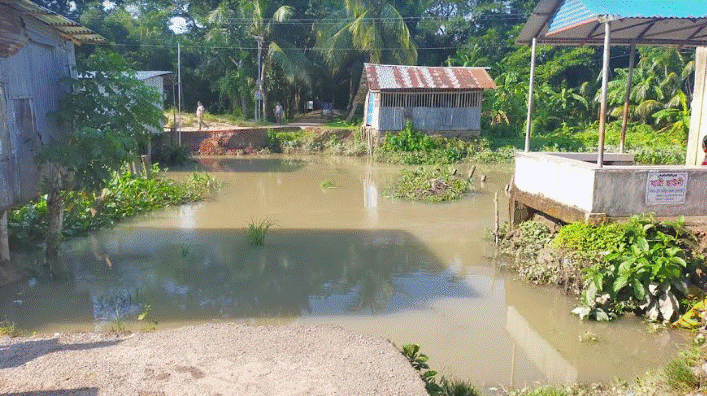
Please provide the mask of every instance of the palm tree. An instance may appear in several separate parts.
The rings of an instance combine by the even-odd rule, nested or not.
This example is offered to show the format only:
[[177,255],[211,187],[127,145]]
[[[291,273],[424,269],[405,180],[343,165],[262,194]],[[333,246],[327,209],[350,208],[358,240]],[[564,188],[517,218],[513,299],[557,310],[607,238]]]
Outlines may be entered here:
[[[412,40],[410,32],[403,18],[396,8],[385,0],[345,0],[345,7],[320,21],[316,26],[317,42],[316,47],[323,56],[326,63],[331,69],[332,76],[343,70],[347,69],[351,72],[354,64],[365,62],[414,65],[417,61],[417,49]],[[348,119],[352,117],[355,110],[352,103],[355,94],[354,75],[350,72],[350,86],[351,90],[348,107],[352,109]]]
[[[312,80],[310,73],[313,68],[312,64],[302,51],[286,39],[284,34],[279,28],[281,24],[287,22],[294,15],[294,9],[289,6],[282,6],[276,9],[268,19],[264,17],[267,8],[268,0],[243,0],[244,7],[250,15],[251,20],[250,35],[258,42],[259,51],[258,55],[260,88],[265,86],[266,72],[268,68],[276,65],[280,67],[287,81],[291,84],[297,83],[311,85]],[[264,113],[267,108],[267,93],[261,89],[263,96],[263,104],[262,109]]]

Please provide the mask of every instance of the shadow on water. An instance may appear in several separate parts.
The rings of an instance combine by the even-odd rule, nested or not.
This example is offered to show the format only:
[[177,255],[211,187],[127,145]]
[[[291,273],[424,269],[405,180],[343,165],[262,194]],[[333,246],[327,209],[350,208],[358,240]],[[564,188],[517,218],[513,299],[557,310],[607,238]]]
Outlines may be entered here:
[[[81,306],[88,305],[81,299],[90,299],[91,313],[83,321],[109,321],[136,316],[149,304],[154,315],[163,320],[223,318],[270,318],[315,315],[377,315],[424,307],[431,299],[442,297],[475,297],[475,292],[451,273],[442,262],[410,233],[396,230],[367,231],[355,230],[275,230],[268,234],[265,246],[255,247],[246,244],[245,230],[195,230],[187,231],[140,228],[105,234],[94,239],[77,240],[66,249],[62,258],[64,269],[72,279],[60,285],[40,283],[23,291],[21,305],[13,307],[17,317],[11,319],[21,327],[41,327],[48,298],[40,298],[46,288],[59,287]],[[52,307],[75,317],[76,307]]]
[[219,172],[241,172],[248,173],[252,172],[259,173],[286,173],[298,171],[308,163],[302,160],[288,159],[258,158],[219,158],[205,157],[199,158],[195,164],[173,169],[177,171],[196,171]]
[[61,344],[57,338],[52,339],[36,340],[30,340],[6,346],[0,346],[0,369],[18,367],[39,357],[51,353],[63,351],[83,350],[106,347],[116,345],[121,342],[120,340],[104,341],[87,343],[71,344]]

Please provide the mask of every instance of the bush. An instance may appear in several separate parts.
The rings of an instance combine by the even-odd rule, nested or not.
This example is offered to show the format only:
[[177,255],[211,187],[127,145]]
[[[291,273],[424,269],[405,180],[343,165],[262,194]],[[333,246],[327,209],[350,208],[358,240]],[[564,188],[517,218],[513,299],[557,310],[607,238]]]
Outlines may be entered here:
[[[690,249],[696,237],[685,228],[683,218],[676,222],[656,222],[654,216],[633,216],[630,221],[624,224],[609,237],[594,238],[598,246],[610,247],[604,260],[586,269],[586,287],[582,295],[582,306],[573,311],[582,318],[589,317],[598,320],[609,320],[629,309],[636,310],[652,321],[658,320],[669,321],[678,314],[680,307],[678,298],[687,296],[686,284],[683,279],[688,272],[688,267],[702,265],[703,257]],[[563,241],[571,241],[577,239],[564,237]],[[572,229],[565,234],[572,235]],[[582,248],[592,248],[588,244]],[[665,303],[658,305],[659,299]]]

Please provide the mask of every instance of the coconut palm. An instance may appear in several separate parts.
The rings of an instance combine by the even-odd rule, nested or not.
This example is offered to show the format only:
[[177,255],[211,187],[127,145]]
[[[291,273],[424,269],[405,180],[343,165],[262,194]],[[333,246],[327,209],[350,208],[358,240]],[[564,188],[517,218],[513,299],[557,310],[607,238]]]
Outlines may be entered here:
[[[316,46],[334,75],[343,70],[351,72],[356,69],[352,64],[365,62],[414,65],[417,60],[417,50],[405,21],[395,7],[384,0],[345,0],[345,7],[323,19],[316,26],[317,41]],[[350,87],[355,88],[353,82],[357,81],[352,72],[350,78]],[[350,108],[355,93],[353,88],[348,102]],[[353,115],[353,108],[349,118]]]
[[[243,0],[243,7],[251,19],[250,34],[262,49],[259,53],[260,68],[259,73],[262,86],[265,87],[266,72],[275,66],[281,68],[285,78],[291,85],[296,83],[310,85],[312,81],[310,73],[314,67],[303,52],[285,38],[286,36],[281,29],[283,23],[287,22],[294,15],[294,9],[289,6],[282,6],[276,9],[269,18],[264,17],[267,9],[268,0]],[[263,91],[263,110],[267,109],[267,94]]]

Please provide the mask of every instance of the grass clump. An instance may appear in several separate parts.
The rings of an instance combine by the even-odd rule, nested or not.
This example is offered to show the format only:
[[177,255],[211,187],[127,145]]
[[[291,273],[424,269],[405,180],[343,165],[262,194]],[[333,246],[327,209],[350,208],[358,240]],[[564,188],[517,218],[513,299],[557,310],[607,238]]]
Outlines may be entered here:
[[265,218],[258,222],[253,220],[249,223],[246,234],[246,239],[248,243],[252,246],[263,246],[267,234],[270,228],[276,224],[273,220],[269,218]]
[[13,322],[3,321],[4,322],[0,322],[0,336],[16,337],[20,336],[20,332],[17,328],[15,323]]
[[426,202],[441,202],[460,199],[469,191],[470,185],[470,180],[457,176],[455,170],[447,168],[437,167],[429,170],[421,169],[401,169],[397,179],[394,183],[388,190],[388,194],[393,197]]
[[663,376],[667,385],[672,389],[679,392],[685,392],[694,391],[700,387],[700,379],[695,374],[692,369],[700,360],[700,352],[696,350],[682,352],[681,355],[670,361],[663,369]]

